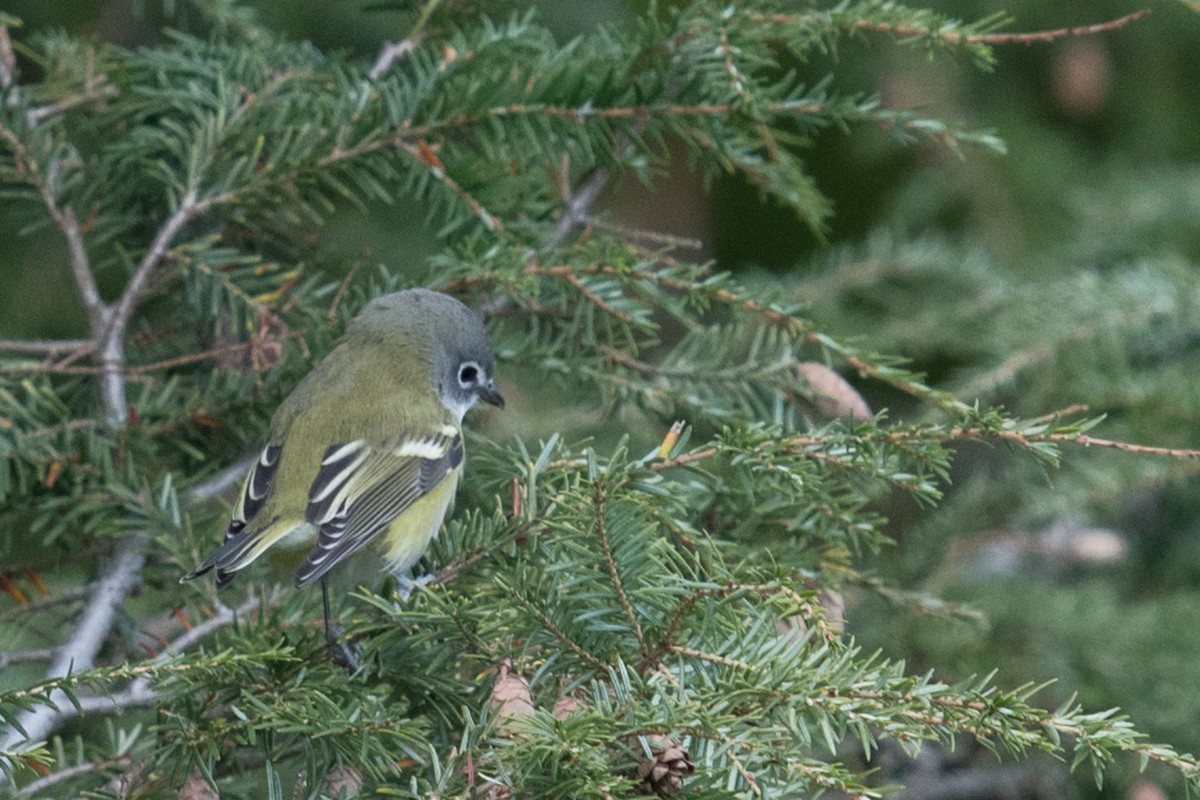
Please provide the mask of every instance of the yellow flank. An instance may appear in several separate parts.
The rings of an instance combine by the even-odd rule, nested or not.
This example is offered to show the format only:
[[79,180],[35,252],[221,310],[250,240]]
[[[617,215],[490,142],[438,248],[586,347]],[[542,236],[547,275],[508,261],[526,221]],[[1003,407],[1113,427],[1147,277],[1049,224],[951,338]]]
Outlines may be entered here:
[[457,485],[462,472],[461,468],[452,471],[430,492],[417,500],[379,534],[374,543],[392,573],[400,573],[408,569],[419,559],[438,532],[456,493]]

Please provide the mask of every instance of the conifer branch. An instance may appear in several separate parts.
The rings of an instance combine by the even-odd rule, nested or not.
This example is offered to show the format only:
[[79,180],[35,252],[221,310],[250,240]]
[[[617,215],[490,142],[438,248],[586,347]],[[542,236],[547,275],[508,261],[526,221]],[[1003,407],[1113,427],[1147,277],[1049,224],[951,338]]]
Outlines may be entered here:
[[[45,702],[22,714],[0,745],[0,749],[7,750],[23,742],[36,743],[45,739],[58,728],[80,715],[93,714],[120,714],[137,707],[152,705],[161,699],[151,685],[156,670],[195,644],[258,608],[269,606],[278,601],[279,592],[267,596],[259,597],[253,594],[235,609],[220,605],[215,615],[192,627],[167,644],[159,655],[131,672],[132,679],[123,690],[103,694],[79,695],[69,699],[64,691],[51,683],[45,686]],[[66,660],[67,668],[51,668],[46,674],[65,678],[91,670],[91,663],[84,663],[74,669],[69,668],[72,662]],[[115,596],[116,588],[112,586],[99,587],[92,597],[99,603],[105,602],[102,592]],[[103,629],[102,636],[107,635],[107,628],[96,622],[92,630]],[[56,659],[55,667],[61,666],[65,659]],[[60,649],[66,651],[69,645],[80,644],[74,641]],[[125,566],[125,573],[133,574],[132,568]],[[0,786],[4,785],[4,776],[0,774]],[[109,601],[108,609],[115,607]]]
[[52,595],[30,601],[19,606],[15,611],[26,615],[38,613],[62,605],[78,601],[88,595],[88,588],[81,586],[61,588]]
[[623,581],[613,555],[604,517],[606,501],[602,479],[595,479],[593,483],[593,504],[595,516],[594,528],[599,541],[609,576],[621,606],[639,647],[643,662],[649,662],[652,658],[640,622],[625,590]]
[[487,230],[497,233],[504,233],[504,225],[500,218],[490,212],[473,196],[451,177],[437,155],[436,150],[422,139],[412,142],[397,138],[395,142],[396,146],[429,171],[432,176],[460,198],[483,223]]
[[[93,666],[95,657],[109,632],[118,607],[139,579],[144,557],[141,541],[131,536],[122,540],[104,576],[92,586],[89,602],[67,641],[62,645],[47,672],[47,677],[54,678],[88,670]],[[65,719],[73,715],[73,708],[66,694],[59,689],[51,692],[47,703],[21,713],[8,731],[0,731],[0,749],[9,750],[21,742],[36,743],[42,741]],[[5,781],[0,774],[0,787]]]
[[80,300],[87,314],[95,346],[97,333],[106,322],[107,309],[98,291],[80,225],[71,207],[61,207],[49,183],[41,173],[38,163],[17,133],[6,125],[0,124],[0,136],[8,145],[15,161],[17,173],[23,181],[33,187],[40,197],[43,205],[67,243],[70,268],[75,281]]
[[30,109],[26,114],[26,123],[29,128],[33,128],[46,119],[69,110],[80,105],[101,101],[115,97],[119,92],[118,87],[104,83],[104,76],[100,76],[93,85],[87,86],[82,92],[62,98],[46,105]]
[[579,657],[599,670],[605,669],[606,665],[597,657],[585,649],[567,634],[536,604],[526,595],[518,589],[513,588],[510,593],[521,605],[526,611],[536,618],[544,629]]

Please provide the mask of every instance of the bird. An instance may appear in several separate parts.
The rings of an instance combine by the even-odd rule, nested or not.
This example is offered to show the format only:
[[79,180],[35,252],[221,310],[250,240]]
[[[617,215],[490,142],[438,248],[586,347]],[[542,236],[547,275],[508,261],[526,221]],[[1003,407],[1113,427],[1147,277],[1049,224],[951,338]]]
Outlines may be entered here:
[[495,383],[493,345],[480,319],[462,302],[444,293],[416,288],[383,295],[368,303],[348,325],[343,337],[282,402],[271,419],[267,440],[247,474],[221,543],[201,565],[180,579],[186,582],[215,569],[217,587],[222,587],[268,550],[309,548],[294,576],[298,588],[321,582],[327,645],[337,644],[330,623],[328,571],[373,542],[392,574],[403,575],[422,555],[438,531],[453,500],[464,466],[463,417],[479,400],[501,409],[506,404]]

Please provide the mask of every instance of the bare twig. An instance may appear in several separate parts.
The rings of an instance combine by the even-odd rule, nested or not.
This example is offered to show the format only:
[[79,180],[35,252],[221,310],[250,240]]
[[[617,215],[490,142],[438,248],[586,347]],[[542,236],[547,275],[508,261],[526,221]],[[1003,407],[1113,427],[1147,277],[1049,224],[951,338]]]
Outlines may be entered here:
[[92,341],[87,339],[79,339],[75,340],[0,340],[0,351],[30,354],[43,354],[50,357],[71,353],[83,353],[90,352],[94,346]]
[[32,662],[51,661],[58,652],[58,648],[40,648],[28,650],[0,653],[0,671],[11,664]]
[[246,474],[259,455],[256,451],[240,459],[222,470],[212,477],[190,489],[187,494],[188,501],[192,503],[203,502],[222,494],[237,484]]
[[389,70],[398,61],[404,57],[415,48],[416,42],[410,39],[406,39],[398,42],[385,42],[375,62],[368,72],[370,80],[377,80]]
[[705,242],[696,238],[650,230],[643,230],[605,220],[592,218],[587,222],[596,228],[608,231],[627,241],[634,242],[640,241],[670,249],[679,249],[702,250]]
[[[167,254],[172,243],[187,222],[204,207],[193,190],[186,193],[179,206],[160,228],[117,302],[111,306],[104,303],[97,290],[79,224],[70,208],[60,208],[49,186],[44,181],[34,180],[48,211],[67,240],[71,264],[81,301],[88,313],[92,339],[102,367],[101,396],[107,424],[115,428],[123,427],[128,421],[126,398],[124,336],[130,318],[151,274]],[[129,536],[119,542],[114,559],[104,576],[93,585],[89,601],[70,635],[47,670],[47,676],[52,678],[91,668],[97,653],[111,629],[116,610],[139,580],[145,558],[139,537]],[[57,690],[51,694],[49,703],[24,712],[3,736],[1,747],[8,748],[20,742],[42,741],[66,719],[76,713],[65,692]]]
[[[162,664],[218,630],[231,624],[240,617],[263,605],[269,605],[278,599],[280,593],[276,592],[265,598],[260,598],[252,593],[242,604],[235,608],[220,605],[214,616],[194,626],[169,643],[151,663]],[[135,678],[123,691],[98,695],[85,695],[77,698],[80,713],[119,714],[131,708],[149,705],[157,701],[160,695],[152,689],[148,676]],[[74,715],[69,714],[63,721]]]
[[6,26],[0,26],[0,89],[8,89],[12,84],[15,78],[16,60],[10,37]]
[[584,182],[567,197],[553,237],[543,246],[543,252],[551,252],[562,246],[574,230],[587,224],[592,207],[611,177],[611,172],[606,168],[596,168]]
[[185,194],[179,205],[161,226],[116,303],[107,309],[103,330],[92,329],[96,336],[101,365],[104,369],[101,381],[101,391],[108,423],[114,427],[123,427],[128,420],[124,377],[122,373],[125,365],[124,336],[127,325],[151,275],[167,254],[173,241],[185,225],[206,206],[197,199],[196,191],[192,189]]

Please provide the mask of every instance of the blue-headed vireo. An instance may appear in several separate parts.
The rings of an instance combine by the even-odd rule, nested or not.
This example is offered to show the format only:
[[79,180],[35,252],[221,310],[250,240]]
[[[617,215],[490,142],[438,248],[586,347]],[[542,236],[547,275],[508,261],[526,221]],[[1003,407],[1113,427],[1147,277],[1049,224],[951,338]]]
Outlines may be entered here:
[[480,320],[458,300],[431,290],[411,289],[375,298],[352,320],[340,342],[294,389],[273,415],[268,442],[249,471],[221,545],[185,581],[215,569],[219,587],[269,549],[310,547],[295,575],[298,588],[320,579],[325,599],[326,633],[330,637],[326,572],[374,540],[390,570],[399,575],[418,560],[436,534],[454,496],[463,465],[462,418],[478,400],[503,408],[504,400],[495,387],[493,347]]

